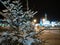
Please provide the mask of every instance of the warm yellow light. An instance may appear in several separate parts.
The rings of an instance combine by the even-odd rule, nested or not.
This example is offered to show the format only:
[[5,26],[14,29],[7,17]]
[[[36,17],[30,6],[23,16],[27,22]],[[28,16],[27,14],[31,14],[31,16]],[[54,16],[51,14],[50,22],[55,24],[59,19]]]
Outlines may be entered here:
[[43,19],[43,22],[47,21],[45,20],[47,19]]
[[32,21],[35,23],[38,21],[35,19]]

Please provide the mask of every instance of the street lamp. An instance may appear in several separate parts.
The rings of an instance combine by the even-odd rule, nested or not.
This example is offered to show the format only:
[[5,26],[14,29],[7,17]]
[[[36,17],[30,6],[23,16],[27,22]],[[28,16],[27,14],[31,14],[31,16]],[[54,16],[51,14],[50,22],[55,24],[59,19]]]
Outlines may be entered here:
[[35,25],[37,21],[36,19],[33,19],[32,24]]
[[42,21],[45,22],[47,20],[43,18]]
[[35,19],[32,21],[35,23],[38,21]]

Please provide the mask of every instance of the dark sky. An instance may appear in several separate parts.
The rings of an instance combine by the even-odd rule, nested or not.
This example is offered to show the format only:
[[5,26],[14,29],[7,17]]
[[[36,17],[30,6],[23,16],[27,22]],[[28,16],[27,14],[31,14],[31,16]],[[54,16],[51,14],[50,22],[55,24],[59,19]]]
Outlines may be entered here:
[[[29,4],[29,8],[35,11],[38,11],[38,13],[33,17],[36,18],[39,22],[40,18],[43,18],[45,13],[47,13],[48,19],[51,20],[59,20],[60,22],[60,9],[59,5],[60,7],[59,3],[60,3],[58,0],[28,0]],[[22,0],[23,7],[26,8],[26,0]],[[3,5],[1,3],[0,5],[0,10],[3,8],[4,9]],[[1,16],[0,15],[0,17],[1,17]]]

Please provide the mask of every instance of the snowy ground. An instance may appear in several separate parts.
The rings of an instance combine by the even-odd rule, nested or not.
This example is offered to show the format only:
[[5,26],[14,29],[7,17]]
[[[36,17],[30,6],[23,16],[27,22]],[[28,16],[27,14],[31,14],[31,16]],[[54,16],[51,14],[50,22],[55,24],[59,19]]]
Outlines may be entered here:
[[54,30],[50,31],[52,30],[48,31],[49,30],[45,31],[44,30],[44,34],[43,32],[40,36],[44,41],[45,39],[45,43],[42,44],[45,45],[60,45],[60,30]]

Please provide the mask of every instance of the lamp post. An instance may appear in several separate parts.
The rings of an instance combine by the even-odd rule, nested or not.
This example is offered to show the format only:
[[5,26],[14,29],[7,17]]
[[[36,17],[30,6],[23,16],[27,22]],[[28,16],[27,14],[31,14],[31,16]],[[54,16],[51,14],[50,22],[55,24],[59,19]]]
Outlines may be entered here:
[[34,26],[37,22],[37,19],[33,19],[32,23]]
[[35,19],[32,21],[35,23],[38,21]]

